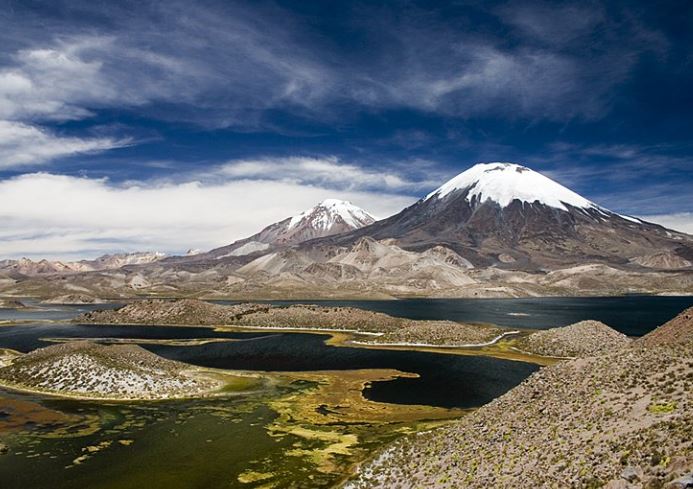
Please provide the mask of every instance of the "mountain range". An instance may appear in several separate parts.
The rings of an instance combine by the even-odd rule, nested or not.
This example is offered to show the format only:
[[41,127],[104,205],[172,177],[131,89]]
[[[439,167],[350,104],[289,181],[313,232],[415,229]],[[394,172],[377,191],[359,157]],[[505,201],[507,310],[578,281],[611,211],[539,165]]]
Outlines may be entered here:
[[0,292],[12,294],[46,294],[51,287],[112,297],[136,294],[159,295],[193,295],[215,297],[385,297],[415,295],[438,296],[506,296],[635,293],[693,293],[693,237],[636,218],[609,211],[528,167],[510,163],[480,163],[461,173],[401,212],[379,221],[364,210],[348,202],[329,199],[308,210],[271,225],[252,236],[214,250],[175,257],[161,257],[109,267],[99,263],[118,263],[109,259],[77,262],[87,269],[72,268],[22,275],[21,266],[8,275],[6,267],[0,265]]
[[47,274],[112,270],[128,265],[139,265],[151,263],[165,258],[167,254],[160,252],[136,252],[132,253],[106,254],[92,260],[66,261],[53,261],[45,259],[35,261],[28,258],[0,260],[0,272],[20,277]]

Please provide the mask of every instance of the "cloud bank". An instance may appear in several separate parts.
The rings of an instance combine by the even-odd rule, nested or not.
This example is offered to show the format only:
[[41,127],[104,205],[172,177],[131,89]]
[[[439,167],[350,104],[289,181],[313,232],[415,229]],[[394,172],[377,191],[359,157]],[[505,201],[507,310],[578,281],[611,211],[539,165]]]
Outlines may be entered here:
[[263,227],[311,207],[322,200],[331,197],[349,200],[379,217],[387,217],[413,202],[414,198],[386,193],[352,189],[338,192],[333,189],[293,181],[240,179],[216,183],[193,181],[155,185],[148,184],[112,185],[105,179],[93,179],[43,173],[34,173],[0,181],[0,246],[0,257],[14,257],[85,258],[116,251],[154,250],[180,254],[188,248],[210,249],[256,233]]

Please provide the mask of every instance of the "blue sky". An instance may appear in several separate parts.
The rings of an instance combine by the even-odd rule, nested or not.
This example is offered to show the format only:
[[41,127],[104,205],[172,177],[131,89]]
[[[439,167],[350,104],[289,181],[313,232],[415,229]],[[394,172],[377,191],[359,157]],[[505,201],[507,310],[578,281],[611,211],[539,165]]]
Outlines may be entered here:
[[223,245],[328,197],[345,198],[384,218],[478,161],[511,161],[527,164],[612,210],[649,218],[693,233],[693,68],[693,6],[682,2],[327,2],[317,1],[191,2],[1,1],[0,6],[0,256],[92,257],[106,251],[154,249],[172,252]]

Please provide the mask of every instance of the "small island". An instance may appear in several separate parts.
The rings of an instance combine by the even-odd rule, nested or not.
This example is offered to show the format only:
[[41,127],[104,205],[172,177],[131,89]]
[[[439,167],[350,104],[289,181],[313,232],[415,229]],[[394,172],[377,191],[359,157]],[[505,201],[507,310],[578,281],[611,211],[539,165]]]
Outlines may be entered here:
[[193,299],[165,300],[156,299],[135,302],[114,310],[93,311],[78,316],[74,321],[78,323],[225,326],[251,329],[297,331],[322,331],[355,333],[366,336],[353,343],[368,345],[391,346],[413,346],[472,347],[488,345],[519,331],[494,326],[459,323],[452,321],[414,320],[351,307],[326,307],[314,305],[273,306],[269,304],[244,303],[235,305],[221,305]]
[[0,386],[21,390],[72,398],[110,400],[151,400],[207,396],[230,390],[228,386],[236,384],[237,390],[259,383],[258,377],[242,376],[198,368],[182,363],[164,359],[136,345],[106,345],[85,341],[75,341],[38,349],[23,355],[7,355],[7,360],[0,369]]

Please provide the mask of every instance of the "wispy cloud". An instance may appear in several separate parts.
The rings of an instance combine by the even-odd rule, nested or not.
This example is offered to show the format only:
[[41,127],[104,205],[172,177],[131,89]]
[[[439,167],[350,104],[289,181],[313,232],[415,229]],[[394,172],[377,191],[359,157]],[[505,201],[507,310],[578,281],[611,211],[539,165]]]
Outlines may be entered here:
[[590,36],[596,28],[603,25],[608,21],[603,6],[596,4],[561,4],[557,2],[536,2],[508,3],[496,9],[499,15],[505,23],[515,28],[522,34],[539,41],[556,45],[563,45],[572,42],[577,39]]
[[638,216],[645,220],[659,224],[665,227],[693,235],[693,212],[683,212],[679,213]]
[[[604,17],[598,9],[544,5],[486,12],[522,33],[510,44],[506,36],[478,33],[458,28],[435,12],[406,7],[395,18],[374,7],[358,6],[359,14],[345,17],[342,21],[361,36],[372,40],[370,56],[356,56],[328,41],[304,19],[276,6],[204,3],[190,9],[188,2],[172,1],[165,4],[140,2],[135,12],[109,4],[110,21],[97,30],[68,19],[81,18],[68,15],[43,21],[43,31],[17,22],[20,34],[8,25],[8,45],[22,45],[0,73],[0,114],[64,118],[83,117],[101,107],[148,106],[149,115],[195,121],[200,124],[257,128],[266,124],[267,111],[286,110],[302,117],[334,123],[344,112],[372,108],[408,108],[450,116],[467,117],[501,114],[507,117],[559,120],[600,117],[609,106],[609,92],[626,79],[641,56],[655,48],[652,37],[645,38],[634,23]],[[103,4],[83,4],[73,8],[88,18],[103,16]],[[592,49],[565,49],[565,44],[578,36],[586,37]],[[553,41],[541,44],[527,42],[527,31],[536,38]],[[607,34],[616,28],[624,35],[614,39]],[[70,13],[71,5],[62,5]]]
[[35,165],[44,163],[59,157],[97,152],[124,146],[130,144],[130,139],[62,137],[36,126],[15,122],[0,120],[0,169],[11,168],[27,165]]
[[233,161],[216,168],[210,175],[238,179],[250,179],[273,180],[299,183],[305,185],[317,185],[329,188],[381,190],[400,192],[425,188],[433,183],[427,179],[421,179],[422,175],[416,170],[417,162],[410,162],[412,168],[407,171],[414,179],[406,177],[404,172],[398,173],[392,171],[392,167],[397,165],[368,168],[344,162],[334,156],[324,157],[275,157]]
[[531,156],[528,162],[556,180],[584,194],[596,202],[613,210],[634,215],[649,215],[688,211],[691,207],[689,174],[693,161],[686,154],[686,148],[679,145],[609,144],[591,144],[554,143],[540,156]]

